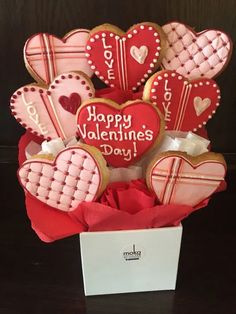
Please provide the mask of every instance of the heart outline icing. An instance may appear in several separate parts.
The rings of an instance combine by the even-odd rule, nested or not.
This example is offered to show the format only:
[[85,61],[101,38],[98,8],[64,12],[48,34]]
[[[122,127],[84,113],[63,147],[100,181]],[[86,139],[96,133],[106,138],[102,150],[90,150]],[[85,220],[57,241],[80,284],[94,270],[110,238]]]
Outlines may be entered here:
[[224,180],[226,172],[226,164],[222,155],[210,152],[205,153],[196,157],[191,157],[185,153],[170,151],[168,152],[162,153],[152,160],[147,170],[146,177],[146,181],[148,186],[156,195],[161,204],[178,204],[187,205],[195,207],[203,201],[210,197],[217,189]]
[[80,94],[81,102],[93,97],[96,94],[91,80],[82,72],[70,72],[57,76],[48,89],[35,85],[27,85],[15,91],[10,100],[10,107],[13,115],[20,124],[32,133],[45,139],[49,140],[53,138],[61,137],[63,139],[69,138],[75,136],[77,132],[77,127],[75,115],[64,108],[63,107],[60,102],[60,97],[65,96],[67,97],[74,93]]
[[[86,55],[91,68],[99,78],[112,88],[116,87],[122,90],[135,90],[145,82],[150,75],[154,72],[161,62],[163,51],[162,51],[165,44],[165,38],[161,27],[154,23],[144,22],[132,26],[126,33],[114,25],[108,24],[104,24],[91,30],[90,35],[86,49]],[[142,54],[141,59],[136,55],[134,55],[132,47],[143,47],[141,46],[148,48],[145,49],[146,57]]]
[[44,154],[43,156],[37,155],[35,157],[25,161],[18,170],[18,179],[23,188],[29,193],[44,203],[54,208],[64,211],[71,211],[77,208],[80,203],[84,201],[88,201],[90,202],[96,200],[104,190],[109,180],[109,172],[106,166],[106,163],[100,152],[95,148],[81,143],[79,146],[73,146],[60,151],[54,159],[50,160]]
[[85,143],[97,147],[101,151],[108,164],[114,167],[126,167],[142,158],[145,154],[153,149],[160,141],[162,137],[164,129],[164,120],[159,110],[151,104],[141,100],[129,101],[121,105],[107,99],[101,98],[94,98],[83,103],[77,113],[78,134]]
[[211,100],[208,98],[206,98],[202,99],[201,97],[197,96],[194,99],[194,106],[197,116],[200,116],[211,104]]
[[[151,102],[158,107],[165,117],[166,129],[180,131],[195,131],[205,125],[215,112],[220,104],[221,97],[219,88],[215,81],[210,79],[205,78],[192,81],[190,81],[175,71],[163,70],[155,73],[145,84],[143,94],[143,100]],[[203,99],[207,98],[210,99],[210,105],[198,115],[195,108],[194,101],[195,97],[200,97]]]
[[54,35],[45,33],[39,33],[32,36],[26,41],[24,48],[24,59],[27,69],[35,80],[44,85],[49,85],[58,75],[69,72],[78,71],[84,72],[87,76],[91,77],[93,75],[93,71],[88,64],[85,55],[85,48],[89,35],[89,30],[85,29],[75,29],[66,34],[62,39],[59,38]]
[[196,33],[190,26],[177,22],[171,22],[161,26],[166,36],[166,42],[167,42],[165,54],[162,60],[161,68],[168,70],[175,70],[180,74],[191,80],[196,79],[200,77],[213,78],[217,77],[227,67],[232,55],[233,44],[231,38],[225,33],[221,31],[213,29],[206,30]]

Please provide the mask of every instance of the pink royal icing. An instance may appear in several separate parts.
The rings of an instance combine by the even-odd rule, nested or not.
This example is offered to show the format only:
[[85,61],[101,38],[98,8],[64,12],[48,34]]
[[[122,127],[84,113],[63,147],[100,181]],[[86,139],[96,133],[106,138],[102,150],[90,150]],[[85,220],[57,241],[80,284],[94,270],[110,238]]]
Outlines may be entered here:
[[191,164],[191,162],[185,158],[178,155],[174,156],[166,156],[158,160],[153,166],[150,173],[150,181],[151,189],[155,192],[158,199],[162,204],[178,204],[194,206],[198,205],[202,201],[206,199],[216,191],[220,184],[224,179],[226,170],[224,165],[220,162],[208,160],[203,161],[196,165]]
[[69,138],[76,135],[77,129],[75,114],[82,101],[84,101],[94,96],[94,90],[93,85],[89,79],[79,72],[75,73],[71,72],[56,77],[53,83],[47,89],[34,85],[30,85],[20,88],[12,95],[10,103],[12,113],[20,124],[31,132],[46,139],[50,139],[60,137],[63,139]]
[[29,70],[34,76],[39,81],[46,84],[50,84],[54,79],[54,78],[60,74],[72,71],[82,71],[90,77],[92,76],[93,72],[89,65],[85,56],[85,46],[89,36],[89,30],[83,29],[77,29],[72,31],[60,39],[53,35],[45,33],[41,33],[34,35],[27,40],[24,49],[24,57],[26,65]]
[[220,90],[215,81],[205,78],[192,81],[188,81],[186,78],[174,71],[163,70],[153,75],[147,83],[144,90],[144,100],[150,101],[159,108],[165,117],[166,129],[180,131],[195,131],[205,125],[215,112],[219,105],[220,97]]
[[169,70],[175,70],[179,73],[189,79],[197,79],[201,77],[212,78],[217,76],[226,66],[231,57],[232,47],[232,43],[230,37],[224,33],[218,30],[207,30],[197,33],[195,32],[188,26],[178,22],[172,22],[161,27],[166,35],[167,47],[162,62],[162,68]]
[[82,201],[91,201],[95,200],[101,185],[101,174],[96,161],[90,153],[86,149],[79,147],[70,147],[60,152],[54,161],[51,161],[43,159],[31,159],[24,162],[18,171],[18,176],[21,184],[27,191],[41,201],[50,206],[63,211],[73,211]]
[[[152,24],[141,23],[134,26],[125,34],[121,36],[115,30],[113,31],[108,30],[106,24],[103,29],[95,32],[91,31],[90,37],[86,47],[86,55],[91,68],[99,78],[111,87],[116,87],[122,90],[134,90],[147,80],[147,79],[157,66],[160,61],[160,57],[162,40],[159,30]],[[110,28],[115,27],[110,24]]]
[[157,143],[163,130],[163,121],[158,111],[150,104],[140,100],[129,102],[121,106],[108,100],[96,98],[88,101],[79,109],[77,117],[78,129],[79,134],[85,143],[97,147],[103,154],[109,165],[116,167],[126,167],[139,159]]

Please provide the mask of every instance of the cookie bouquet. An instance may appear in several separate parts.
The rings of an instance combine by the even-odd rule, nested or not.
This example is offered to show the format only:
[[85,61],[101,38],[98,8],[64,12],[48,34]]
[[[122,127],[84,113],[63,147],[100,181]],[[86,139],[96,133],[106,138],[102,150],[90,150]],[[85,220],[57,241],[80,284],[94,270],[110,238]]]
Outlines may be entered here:
[[[46,33],[37,34],[28,39],[24,48],[24,58],[27,69],[36,82],[22,87],[15,91],[10,100],[12,113],[16,119],[26,130],[19,143],[19,163],[18,178],[25,192],[26,209],[33,228],[42,240],[48,242],[85,231],[140,229],[178,225],[182,219],[199,208],[206,206],[212,194],[225,188],[226,165],[223,156],[209,151],[210,143],[204,126],[216,111],[220,103],[220,88],[213,79],[223,71],[231,56],[232,42],[226,34],[217,30],[207,30],[196,34],[189,26],[176,22],[169,23],[161,27],[153,23],[145,22],[133,26],[125,33],[116,26],[105,24],[91,30],[75,29],[61,39]],[[96,77],[107,85],[101,89],[96,89],[91,77]]]

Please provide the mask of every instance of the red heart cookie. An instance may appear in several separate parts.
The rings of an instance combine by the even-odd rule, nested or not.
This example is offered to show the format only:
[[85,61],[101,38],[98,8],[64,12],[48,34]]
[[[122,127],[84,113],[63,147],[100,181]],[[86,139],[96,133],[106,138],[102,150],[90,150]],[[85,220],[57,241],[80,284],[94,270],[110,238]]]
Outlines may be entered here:
[[159,142],[164,128],[164,124],[162,116],[157,108],[149,103],[140,100],[130,101],[122,105],[120,105],[110,100],[99,98],[95,98],[85,102],[79,109],[77,115],[78,132],[85,143],[99,148],[110,166],[117,167],[126,167],[140,159],[146,153],[154,147]]
[[220,97],[220,91],[215,81],[205,78],[193,81],[189,81],[181,75],[174,71],[169,71],[167,70],[158,72],[151,77],[147,82],[144,89],[143,100],[150,101],[159,108],[165,117],[166,127],[167,130],[195,131],[207,122],[215,112],[219,105]]
[[108,182],[108,170],[106,167],[106,163],[100,152],[95,148],[88,147],[86,144],[78,146],[67,148],[61,151],[54,160],[51,160],[38,156],[38,158],[30,159],[24,162],[18,171],[19,180],[25,190],[41,201],[55,208],[65,211],[73,211],[82,201],[93,201],[100,195],[105,188]]
[[47,90],[36,85],[28,85],[17,90],[12,96],[10,100],[12,113],[21,125],[33,133],[46,139],[50,139],[60,137],[63,139],[69,138],[76,135],[77,129],[75,114],[77,109],[82,101],[86,100],[94,96],[95,92],[91,80],[84,74],[79,72],[75,73],[71,72],[72,73],[63,74],[57,77]]
[[209,153],[205,153],[196,157],[191,157],[185,153],[177,152],[166,152],[161,154],[153,160],[147,170],[146,178],[149,188],[155,192],[158,199],[162,204],[176,204],[189,205],[194,207],[212,195],[216,191],[220,184],[224,179],[226,172],[226,165],[223,157],[221,154]]
[[134,90],[144,82],[146,81],[149,76],[158,66],[161,60],[162,48],[164,44],[163,33],[162,28],[153,23],[140,23],[130,28],[126,34],[120,29],[115,26],[109,24],[105,24],[97,27],[91,31],[86,50],[89,64],[91,65],[91,69],[94,70],[96,75],[108,85],[112,87],[116,87],[122,90]]
[[24,49],[24,58],[26,66],[32,76],[39,82],[43,84],[50,84],[57,75],[73,71],[82,71],[90,77],[92,76],[93,72],[88,64],[85,54],[85,46],[89,36],[89,30],[83,29],[76,29],[67,34],[61,39],[57,38],[56,36],[45,33],[41,33],[34,35],[27,40]]
[[231,57],[232,51],[232,42],[229,36],[218,30],[207,30],[197,33],[188,26],[177,22],[171,22],[162,27],[167,39],[167,47],[162,62],[162,68],[169,70],[175,70],[184,76],[189,79],[197,79],[201,77],[212,78],[218,76],[224,69],[227,65]]

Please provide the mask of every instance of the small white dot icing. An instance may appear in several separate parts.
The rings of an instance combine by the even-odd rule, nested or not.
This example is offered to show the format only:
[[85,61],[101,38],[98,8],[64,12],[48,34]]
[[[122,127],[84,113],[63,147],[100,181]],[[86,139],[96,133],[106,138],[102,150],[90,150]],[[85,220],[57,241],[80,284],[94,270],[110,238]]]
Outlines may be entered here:
[[141,86],[141,83],[139,82],[136,83],[138,84],[136,85]]
[[160,39],[156,39],[156,43],[160,43]]
[[153,26],[152,28],[151,26],[147,29],[152,30],[153,30]]
[[155,81],[154,84],[156,87],[159,83]]
[[156,89],[151,89],[151,92],[154,93],[156,92]]
[[141,24],[140,29],[144,29],[144,25],[142,25]]
[[126,38],[124,37],[123,36],[122,41],[126,41]]
[[90,38],[90,42],[95,42],[95,39],[94,38]]
[[97,33],[95,36],[96,39],[99,39],[99,35]]
[[142,77],[141,82],[145,82],[145,78],[144,80]]
[[162,80],[162,76],[158,76],[158,78],[157,76],[158,80]]
[[91,67],[92,71],[93,70],[96,68],[93,64]]
[[220,93],[220,90],[218,89],[215,91],[218,93]]
[[198,83],[197,85],[195,82],[194,87],[198,87]]
[[159,46],[158,45],[157,50],[161,50],[161,47]]
[[109,81],[107,80],[103,81],[106,83],[104,84],[109,84]]
[[217,87],[217,85],[215,84],[213,84],[213,87]]
[[157,52],[156,51],[155,56],[159,56],[159,52]]
[[131,89],[135,91],[136,89],[136,87],[134,87]]
[[148,70],[147,73],[151,74],[152,72],[152,70]]
[[148,75],[146,74],[144,74],[144,78],[148,78]]
[[164,77],[168,77],[168,73],[166,73],[165,72]]
[[102,80],[105,78],[102,76],[98,77]]
[[110,88],[111,86],[113,89],[114,85],[115,84],[110,84]]
[[157,105],[157,102],[153,102],[154,105]]
[[217,96],[218,99],[222,99],[221,98],[220,94],[219,96]]
[[153,62],[156,63],[157,61],[157,59],[153,59]]
[[135,28],[133,31],[134,34],[137,34],[138,32]]
[[156,33],[155,31],[154,36],[157,37],[158,35],[157,31]]
[[91,50],[91,46],[87,46],[87,48],[86,46],[87,50]]
[[203,126],[200,124],[197,126],[200,128]]
[[208,81],[206,81],[206,85],[210,85],[210,82]]
[[102,37],[106,37],[106,33],[102,33]]
[[221,103],[216,103],[216,106],[219,106],[220,104]]
[[206,122],[204,120],[203,125],[206,125]]
[[154,66],[153,62],[152,64],[151,62],[150,67],[153,68]]
[[207,117],[210,119],[213,117],[210,115]]
[[95,71],[95,75],[99,75],[101,73],[99,71]]
[[121,38],[119,36],[115,36],[115,39],[118,40]]
[[128,38],[132,38],[132,34],[128,34]]
[[216,111],[214,110],[212,112],[214,115]]
[[182,76],[178,76],[178,80],[182,80]]
[[200,84],[198,85],[203,86],[203,83],[201,82],[198,83]]
[[152,97],[153,99],[157,99],[157,96],[153,95]]
[[176,73],[171,73],[171,76],[174,77],[176,76]]
[[188,82],[186,81],[184,81],[184,85],[188,85]]
[[85,54],[86,57],[90,57],[90,54],[88,53]]
[[92,62],[91,60],[90,60],[88,60],[88,64],[90,64],[91,66]]

